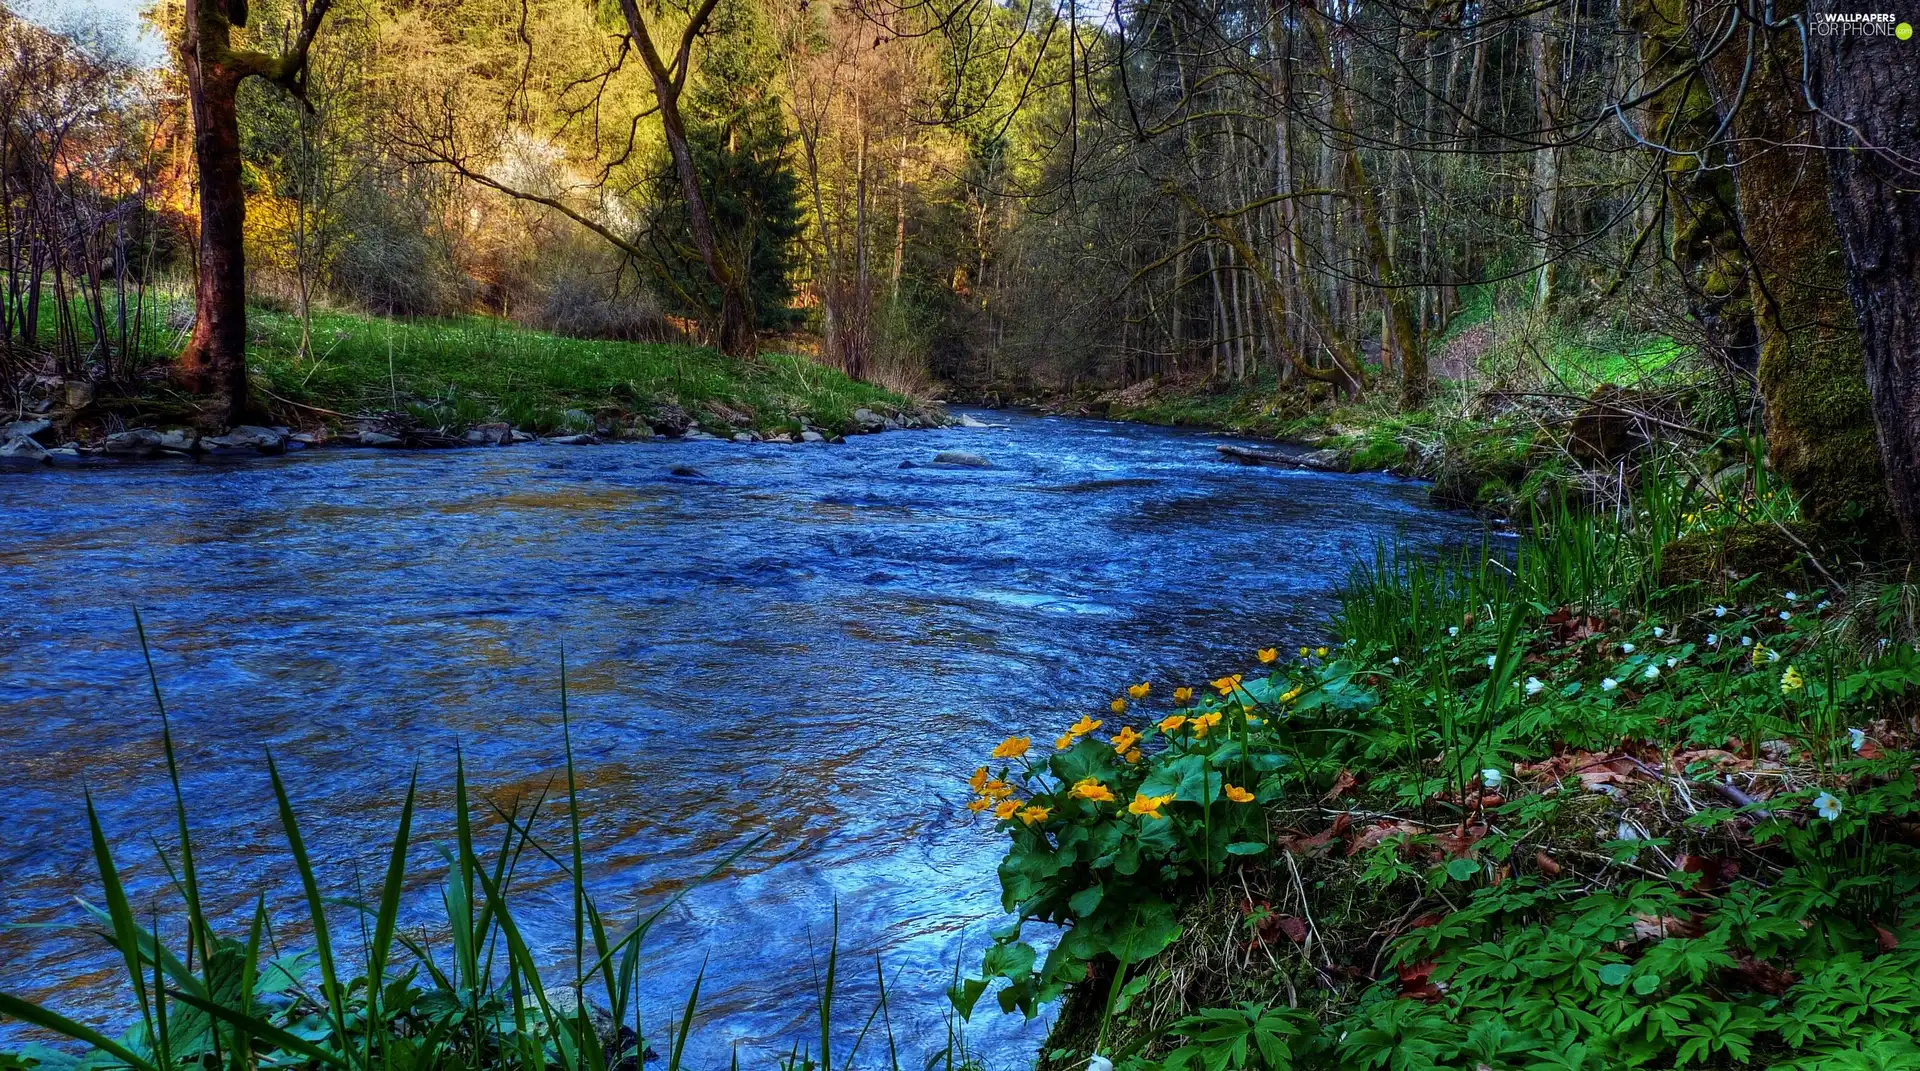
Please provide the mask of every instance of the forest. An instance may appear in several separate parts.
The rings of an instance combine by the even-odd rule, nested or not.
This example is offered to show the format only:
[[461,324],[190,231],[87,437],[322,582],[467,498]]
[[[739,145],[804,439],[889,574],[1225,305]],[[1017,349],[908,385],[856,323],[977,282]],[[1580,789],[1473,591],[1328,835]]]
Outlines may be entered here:
[[[25,532],[0,595],[34,611],[0,645],[20,725],[10,746],[86,826],[0,836],[22,868],[57,843],[103,961],[0,933],[33,968],[1,978],[0,1071],[686,1067],[1200,1069],[1920,1068],[1920,584],[1920,12],[1844,0],[165,0],[143,8],[0,0],[0,504]],[[703,949],[774,956],[706,900],[709,887],[750,888],[799,951],[716,1000]],[[369,751],[348,758],[236,714],[311,686]],[[140,755],[152,864],[104,783],[72,778],[98,755]],[[882,874],[836,835],[914,857],[923,819],[963,832]],[[246,793],[227,795],[220,711],[249,726]],[[255,838],[284,855],[205,864],[249,895],[204,890],[195,859]],[[557,662],[555,715],[497,715]],[[128,720],[100,715],[84,652],[102,655]],[[67,925],[50,900],[36,870],[20,929]],[[101,631],[99,608],[133,601],[133,638]],[[452,714],[425,727],[410,711],[446,686]],[[1006,1040],[992,1019],[1041,1021],[1045,1039]],[[652,977],[640,950],[658,926],[671,950]],[[798,868],[790,900],[751,883]]]

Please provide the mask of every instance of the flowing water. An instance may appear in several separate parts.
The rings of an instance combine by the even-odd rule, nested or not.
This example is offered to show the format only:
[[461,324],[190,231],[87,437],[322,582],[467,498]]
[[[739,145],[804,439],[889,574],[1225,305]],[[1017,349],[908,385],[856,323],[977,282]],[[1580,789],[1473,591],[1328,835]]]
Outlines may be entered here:
[[[156,713],[131,615],[141,609],[178,744],[202,880],[236,931],[259,890],[283,921],[304,913],[273,808],[263,753],[280,762],[325,881],[348,897],[376,886],[410,768],[422,770],[410,919],[433,920],[457,748],[477,789],[504,801],[536,794],[563,768],[559,676],[565,650],[592,893],[617,926],[758,833],[767,840],[671,911],[647,945],[646,1016],[662,1023],[706,965],[693,1067],[722,1067],[731,1046],[760,1055],[810,1036],[815,973],[838,908],[846,1020],[857,1027],[874,1000],[874,956],[885,966],[894,1029],[909,1052],[944,1039],[944,990],[957,959],[971,967],[1000,913],[995,868],[1002,844],[966,812],[965,775],[1010,731],[1045,739],[1140,678],[1156,682],[1154,705],[1176,684],[1247,665],[1253,646],[1317,640],[1345,565],[1386,536],[1432,547],[1478,531],[1472,520],[1428,507],[1424,486],[1391,478],[1243,468],[1218,461],[1212,435],[1119,424],[981,413],[1011,427],[877,435],[835,447],[739,446],[723,442],[409,453],[329,450],[279,459],[0,472],[0,756],[11,812],[0,827],[0,923],[75,923],[75,896],[97,897],[82,800],[90,788],[141,911],[174,908],[153,848],[175,844]],[[0,984],[117,1029],[118,962],[97,938],[75,928],[0,929]],[[549,865],[523,884],[516,914],[551,964],[571,956],[571,895]],[[986,1000],[968,1034],[993,1068],[1029,1060],[1043,1030],[1002,1015]],[[941,448],[982,453],[993,469],[925,468]],[[556,850],[565,840],[557,808],[543,831]]]

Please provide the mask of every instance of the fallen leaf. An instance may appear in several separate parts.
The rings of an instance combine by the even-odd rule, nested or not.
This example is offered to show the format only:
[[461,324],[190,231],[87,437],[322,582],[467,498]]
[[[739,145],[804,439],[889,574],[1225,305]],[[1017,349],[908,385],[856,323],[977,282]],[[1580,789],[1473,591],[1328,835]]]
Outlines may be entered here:
[[1345,769],[1341,769],[1337,774],[1332,786],[1328,793],[1322,799],[1323,803],[1337,798],[1355,786],[1357,780],[1354,775]]
[[1562,872],[1562,866],[1544,851],[1539,851],[1535,853],[1534,859],[1537,867],[1542,874],[1550,878],[1559,876]]

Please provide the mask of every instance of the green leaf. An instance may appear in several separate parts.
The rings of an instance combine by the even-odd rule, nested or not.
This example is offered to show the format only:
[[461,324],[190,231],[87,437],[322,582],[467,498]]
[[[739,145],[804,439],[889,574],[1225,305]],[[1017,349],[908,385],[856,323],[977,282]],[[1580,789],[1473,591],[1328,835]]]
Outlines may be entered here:
[[1599,968],[1597,973],[1599,981],[1604,985],[1613,986],[1623,985],[1628,979],[1632,972],[1632,965],[1625,963],[1609,963]]
[[1447,875],[1453,880],[1463,882],[1470,880],[1480,873],[1480,865],[1477,860],[1469,858],[1456,858],[1448,862],[1445,867]]
[[1069,900],[1069,907],[1077,917],[1085,917],[1094,913],[1102,899],[1104,891],[1103,886],[1095,885],[1075,893]]
[[1242,841],[1230,843],[1227,847],[1227,852],[1234,855],[1248,856],[1260,854],[1267,849],[1267,845],[1260,842]]

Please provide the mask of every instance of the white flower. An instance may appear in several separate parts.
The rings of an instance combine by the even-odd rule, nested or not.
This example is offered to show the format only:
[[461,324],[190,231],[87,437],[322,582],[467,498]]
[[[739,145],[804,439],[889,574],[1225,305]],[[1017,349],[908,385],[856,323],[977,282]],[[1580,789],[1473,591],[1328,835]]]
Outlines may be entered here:
[[1717,646],[1719,637],[1715,634],[1708,634],[1706,638],[1706,643],[1710,646]]
[[1666,664],[1669,669],[1673,668],[1677,666],[1678,658],[1676,657],[1671,657],[1667,659]]
[[1480,772],[1480,783],[1490,788],[1500,788],[1500,771],[1490,766]]
[[1823,611],[1831,606],[1830,600],[1823,600],[1816,604],[1815,610]]
[[1649,680],[1656,679],[1660,673],[1659,667],[1651,664],[1645,668],[1644,677]]
[[1863,730],[1856,728],[1848,728],[1851,749],[1857,753],[1862,751],[1866,742],[1866,735]]
[[1655,638],[1662,638],[1665,634],[1665,628],[1656,625],[1652,630],[1652,633]]
[[1486,660],[1486,664],[1489,669],[1495,668],[1496,663],[1496,656],[1492,655],[1489,655]]
[[1836,820],[1842,812],[1843,808],[1841,801],[1830,793],[1823,791],[1813,801],[1816,810],[1820,817],[1830,822]]
[[1537,694],[1543,690],[1545,685],[1539,678],[1530,676],[1526,679],[1525,687],[1527,695],[1533,695]]
[[1747,636],[1741,636],[1741,645],[1744,647],[1751,646],[1753,641],[1751,637]]
[[1890,644],[1890,639],[1882,637],[1877,642],[1878,650],[1885,651]]
[[1781,657],[1777,650],[1768,649],[1767,654],[1767,661],[1770,663],[1775,663],[1780,661]]
[[1641,839],[1639,830],[1629,822],[1623,819],[1618,822],[1617,829],[1617,839],[1624,841],[1636,841]]
[[1796,602],[1799,596],[1794,591],[1788,591],[1784,593],[1784,598],[1790,603]]
[[1779,611],[1779,620],[1786,621],[1791,619],[1791,614],[1787,611]]
[[1608,677],[1601,682],[1602,691],[1610,691],[1615,689],[1618,683],[1614,678]]
[[1633,654],[1636,648],[1634,644],[1630,642],[1627,642],[1620,645],[1624,653],[1629,654]]
[[1729,610],[1723,605],[1717,605],[1714,609],[1714,614],[1716,618],[1724,618]]
[[1395,656],[1390,659],[1391,664],[1396,666],[1400,665],[1402,660],[1399,656]]
[[1456,626],[1451,626],[1448,630],[1449,637],[1457,637],[1459,633],[1459,628]]
[[1090,1056],[1085,1071],[1113,1071],[1113,1064],[1108,1058],[1095,1054]]

